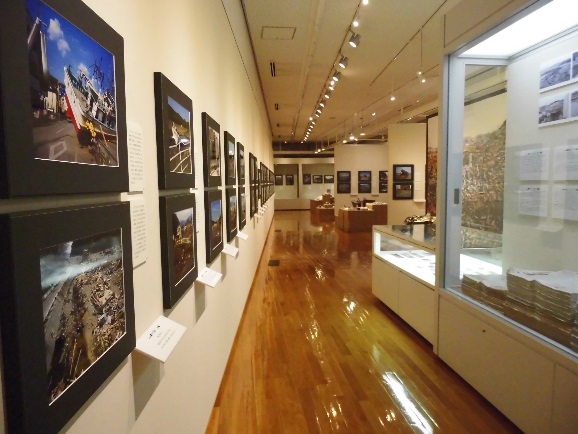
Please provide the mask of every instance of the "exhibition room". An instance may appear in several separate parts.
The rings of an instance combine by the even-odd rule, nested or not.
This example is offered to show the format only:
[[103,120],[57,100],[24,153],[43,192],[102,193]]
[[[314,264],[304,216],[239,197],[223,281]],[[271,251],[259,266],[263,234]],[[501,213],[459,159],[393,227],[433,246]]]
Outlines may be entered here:
[[578,429],[578,115],[578,17],[574,0],[300,0],[172,0],[157,2],[98,0],[0,0],[0,433],[333,433],[389,432],[576,433]]

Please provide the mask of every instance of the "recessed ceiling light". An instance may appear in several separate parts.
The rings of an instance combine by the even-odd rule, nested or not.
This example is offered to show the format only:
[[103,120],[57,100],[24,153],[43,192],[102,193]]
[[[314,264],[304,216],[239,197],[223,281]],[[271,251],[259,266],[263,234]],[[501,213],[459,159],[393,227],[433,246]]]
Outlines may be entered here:
[[396,97],[393,95],[391,95],[390,99],[391,101],[395,101]]
[[361,135],[359,136],[363,136],[367,135],[363,132],[359,134]]
[[375,116],[377,114],[374,112],[373,111],[372,116]]

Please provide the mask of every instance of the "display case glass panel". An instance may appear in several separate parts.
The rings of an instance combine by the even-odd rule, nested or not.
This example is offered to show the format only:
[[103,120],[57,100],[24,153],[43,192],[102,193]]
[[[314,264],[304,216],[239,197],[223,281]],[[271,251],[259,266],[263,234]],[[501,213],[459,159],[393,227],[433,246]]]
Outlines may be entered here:
[[519,45],[515,52],[493,52],[479,49],[487,40],[499,38],[499,32],[474,47],[473,43],[449,57],[446,89],[449,95],[444,120],[448,132],[445,202],[446,219],[444,287],[498,316],[567,351],[578,351],[578,155],[577,123],[578,117],[578,18],[574,24],[558,27],[559,34],[531,46]]

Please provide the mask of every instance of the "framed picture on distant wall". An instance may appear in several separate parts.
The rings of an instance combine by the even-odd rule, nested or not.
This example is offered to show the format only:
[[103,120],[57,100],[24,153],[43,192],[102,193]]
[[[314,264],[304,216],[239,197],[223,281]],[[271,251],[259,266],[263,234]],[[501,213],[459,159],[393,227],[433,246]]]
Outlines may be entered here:
[[244,146],[239,142],[237,142],[237,164],[238,184],[240,185],[244,185],[245,183],[245,159]]
[[241,230],[245,227],[246,223],[246,202],[245,187],[239,187],[238,190],[238,196],[239,218],[239,230]]
[[176,303],[192,285],[198,275],[197,252],[195,194],[183,194],[159,197],[162,274],[163,286],[163,307],[170,310]]
[[212,263],[219,255],[223,248],[223,215],[222,194],[222,190],[214,190],[210,191],[205,191],[205,233],[206,237],[205,241],[206,247],[206,260],[207,264]]
[[313,183],[316,184],[322,184],[323,182],[323,176],[321,175],[312,175]]
[[379,193],[388,193],[388,183],[386,182],[379,182]]
[[285,176],[285,181],[286,185],[294,185],[294,175],[292,174],[288,174],[286,175]]
[[206,113],[203,111],[202,116],[203,140],[202,144],[203,152],[203,163],[205,187],[221,186],[221,156],[220,133],[220,125]]
[[334,183],[334,175],[324,175],[324,183]]
[[358,185],[358,193],[371,193],[371,183],[369,182],[359,182]]
[[399,165],[393,165],[393,182],[401,182],[405,181],[410,182],[414,181],[414,164],[403,164]]
[[306,185],[310,185],[312,183],[312,179],[311,174],[303,174],[303,184]]
[[351,182],[351,171],[337,171],[337,181],[340,182]]
[[408,199],[406,200],[413,199],[413,183],[393,183],[393,199],[399,200]]
[[380,171],[379,172],[379,181],[382,182],[388,182],[388,171],[386,170],[382,170]]
[[0,308],[6,424],[6,432],[23,433],[58,433],[115,371],[134,349],[135,341],[130,206],[127,202],[0,215]]
[[338,182],[337,185],[337,193],[346,194],[344,193],[348,194],[351,193],[351,184],[346,182]]
[[[46,0],[12,0],[0,3],[0,52],[6,53],[0,63],[0,112],[0,197],[11,197],[129,191],[124,62],[124,40],[118,33],[83,2]],[[97,90],[90,92],[88,82]]]
[[283,185],[283,175],[275,175],[275,184],[276,186],[280,186]]
[[195,178],[193,156],[194,144],[192,126],[192,101],[182,91],[160,72],[154,72],[155,111],[156,127],[158,178],[159,189],[165,189],[195,187]]
[[235,156],[236,152],[235,145],[235,139],[229,132],[225,131],[224,134],[225,160],[225,185],[235,185],[236,181],[236,165]]
[[225,190],[226,204],[227,228],[227,242],[231,242],[235,237],[237,233],[238,229],[237,221],[238,219],[238,200],[237,193],[235,188],[228,188]]
[[371,171],[358,171],[358,181],[361,182],[371,182]]

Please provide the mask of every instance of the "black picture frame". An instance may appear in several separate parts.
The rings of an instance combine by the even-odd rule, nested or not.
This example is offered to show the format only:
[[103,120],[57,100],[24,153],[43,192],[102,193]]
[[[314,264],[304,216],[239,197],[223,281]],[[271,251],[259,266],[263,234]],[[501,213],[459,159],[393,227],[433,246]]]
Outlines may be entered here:
[[371,171],[358,171],[358,182],[371,182],[372,178],[372,174]]
[[388,193],[388,183],[386,182],[379,182],[379,193]]
[[351,184],[348,182],[338,182],[337,185],[337,193],[343,194],[347,194],[351,193]]
[[414,182],[414,164],[393,164],[393,182]]
[[235,187],[230,187],[225,189],[227,228],[227,242],[233,241],[238,231],[238,202],[239,204],[237,193]]
[[223,233],[224,229],[223,214],[223,196],[221,190],[210,190],[205,192],[205,230],[206,260],[207,264],[212,263],[219,255],[223,248]]
[[371,183],[369,182],[358,182],[358,193],[371,193]]
[[379,172],[379,182],[385,182],[387,183],[389,179],[388,175],[388,171],[386,170],[382,170],[380,171]]
[[[119,34],[83,2],[60,0],[43,0],[29,10],[25,0],[14,0],[0,3],[0,53],[10,53],[0,57],[0,197],[21,197],[25,196],[129,191],[124,62],[124,40]],[[95,101],[101,102],[94,112],[83,107],[66,115],[69,104],[63,103],[69,95],[75,95],[74,84],[82,87],[78,72],[71,69],[62,53],[75,55],[83,64],[92,66],[81,73],[97,77],[102,92]],[[46,33],[50,20],[55,20],[60,27],[62,36],[50,38]],[[43,23],[31,37],[31,46],[28,50],[27,40],[36,17]],[[43,73],[42,64],[48,65],[49,77]],[[41,40],[54,50],[43,50]],[[83,103],[82,97],[78,96],[71,101]]]
[[393,182],[393,200],[413,200],[413,183],[397,183]]
[[284,185],[283,182],[283,175],[275,175],[275,184],[276,186],[280,186]]
[[245,153],[244,146],[239,142],[237,142],[237,170],[238,182],[239,186],[244,185],[245,183],[245,166],[246,168],[245,159]]
[[334,175],[324,175],[324,183],[328,183],[333,184],[334,182]]
[[312,175],[313,184],[319,184],[323,183],[323,176],[321,175]]
[[220,140],[220,125],[204,111],[202,114],[202,138],[203,160],[203,165],[204,181],[205,187],[214,187],[222,185],[221,176],[221,160],[222,152]]
[[[129,203],[111,203],[107,204],[0,215],[0,310],[6,420],[7,432],[30,433],[57,433],[107,380],[135,347],[133,271],[131,237],[130,208]],[[74,367],[66,362],[70,358],[61,356],[83,338],[83,333],[89,333],[93,336],[111,335],[118,337],[113,343],[95,339],[89,349],[96,358],[92,363],[81,353],[75,354]],[[73,303],[70,309],[82,316],[71,315],[64,309]],[[108,285],[105,289],[95,284],[102,281]],[[53,360],[47,370],[47,359]]]
[[245,227],[246,223],[246,211],[247,213],[246,206],[247,202],[246,198],[245,187],[241,185],[238,189],[238,193],[239,215],[239,231],[240,231]]
[[257,208],[257,202],[256,187],[257,186],[253,185],[250,188],[250,218],[253,218],[256,212]]
[[195,174],[193,150],[194,146],[194,137],[192,119],[193,115],[192,100],[165,76],[160,72],[154,72],[155,113],[157,152],[158,180],[159,189],[190,188],[195,188]]
[[231,185],[235,185],[237,180],[236,173],[236,163],[235,159],[236,153],[236,142],[234,136],[227,131],[224,131],[224,156],[225,178],[225,184],[229,186]]
[[249,178],[250,184],[254,184],[255,183],[257,178],[256,167],[256,157],[251,153],[249,153]]
[[312,178],[311,174],[303,174],[303,184],[306,185],[310,185],[312,182]]
[[286,185],[294,185],[294,175],[292,174],[286,174],[285,177],[285,181]]
[[351,182],[351,171],[337,171],[337,179],[338,183],[347,183]]
[[160,231],[163,292],[163,307],[170,310],[191,286],[198,276],[196,208],[195,194],[189,193],[159,197]]

